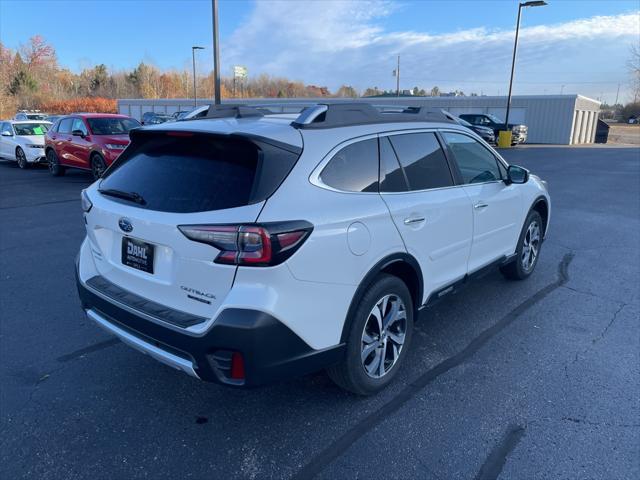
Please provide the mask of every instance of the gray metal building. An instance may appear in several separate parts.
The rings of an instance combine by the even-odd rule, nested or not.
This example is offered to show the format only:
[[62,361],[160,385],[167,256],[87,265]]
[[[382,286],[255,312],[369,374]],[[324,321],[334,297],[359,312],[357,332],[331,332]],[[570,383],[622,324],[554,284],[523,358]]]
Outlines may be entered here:
[[[593,143],[600,109],[600,102],[580,95],[542,95],[538,96],[513,96],[509,123],[522,123],[528,126],[528,143],[541,144],[578,144]],[[504,120],[506,111],[506,97],[490,96],[464,97],[380,97],[364,99],[276,99],[262,99],[228,100],[228,102],[240,102],[250,104],[285,103],[297,103],[363,101],[381,105],[388,104],[416,106],[426,106],[430,108],[447,110],[455,115],[466,113],[490,113]],[[120,99],[118,103],[118,112],[140,119],[144,112],[151,111],[171,114],[177,111],[194,109],[193,99]],[[198,105],[210,103],[209,99],[199,99]]]

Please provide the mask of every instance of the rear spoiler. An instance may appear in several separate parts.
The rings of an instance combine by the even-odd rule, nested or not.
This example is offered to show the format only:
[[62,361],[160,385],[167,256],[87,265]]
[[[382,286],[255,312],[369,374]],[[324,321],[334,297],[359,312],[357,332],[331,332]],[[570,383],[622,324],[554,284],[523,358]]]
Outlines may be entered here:
[[256,134],[241,132],[226,133],[222,132],[210,132],[194,129],[189,130],[179,129],[171,129],[169,124],[164,128],[160,129],[158,128],[148,129],[143,127],[132,129],[129,133],[130,141],[142,141],[149,138],[159,137],[165,135],[179,137],[187,137],[197,135],[202,135],[224,137],[235,139],[243,139],[255,144],[259,147],[263,143],[286,151],[297,155],[301,154],[303,149],[298,146],[276,140]]

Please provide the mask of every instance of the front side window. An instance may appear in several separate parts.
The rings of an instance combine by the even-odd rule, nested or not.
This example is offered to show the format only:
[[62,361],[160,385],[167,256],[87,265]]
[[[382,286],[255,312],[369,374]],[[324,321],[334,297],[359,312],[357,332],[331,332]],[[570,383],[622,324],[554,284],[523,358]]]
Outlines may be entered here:
[[378,148],[377,139],[370,139],[350,144],[336,153],[322,171],[320,178],[323,183],[338,190],[350,192],[378,192]]
[[444,153],[434,133],[415,133],[395,135],[388,137],[403,169],[409,186],[409,190],[422,190],[452,186],[454,182]]
[[61,133],[65,133],[70,134],[72,130],[72,124],[74,119],[72,118],[66,118],[62,120],[61,121],[58,128],[58,132]]
[[83,135],[87,135],[87,130],[85,125],[81,118],[75,118],[73,119],[72,128],[72,132],[78,131],[82,132]]
[[443,132],[442,134],[445,140],[454,156],[461,173],[463,182],[467,184],[480,183],[500,180],[502,177],[495,156],[485,147],[473,138],[463,134],[450,132]]

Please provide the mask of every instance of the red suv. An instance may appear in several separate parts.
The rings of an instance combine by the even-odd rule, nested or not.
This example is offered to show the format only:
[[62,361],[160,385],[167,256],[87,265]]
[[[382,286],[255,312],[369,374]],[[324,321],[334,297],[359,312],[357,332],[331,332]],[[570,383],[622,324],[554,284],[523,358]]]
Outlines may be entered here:
[[129,143],[129,131],[141,126],[139,122],[129,116],[113,114],[83,113],[66,116],[58,120],[45,136],[45,151],[50,173],[55,176],[63,175],[67,167],[92,171],[94,179],[98,179],[109,165],[119,156]]

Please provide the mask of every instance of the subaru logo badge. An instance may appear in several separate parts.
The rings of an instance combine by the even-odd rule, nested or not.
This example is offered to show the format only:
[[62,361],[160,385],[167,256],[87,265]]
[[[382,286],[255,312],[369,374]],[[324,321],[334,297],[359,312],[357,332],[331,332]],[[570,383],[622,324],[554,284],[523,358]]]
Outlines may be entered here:
[[124,218],[120,218],[118,224],[121,230],[128,233],[132,231],[133,227],[131,223],[128,219],[123,217]]

